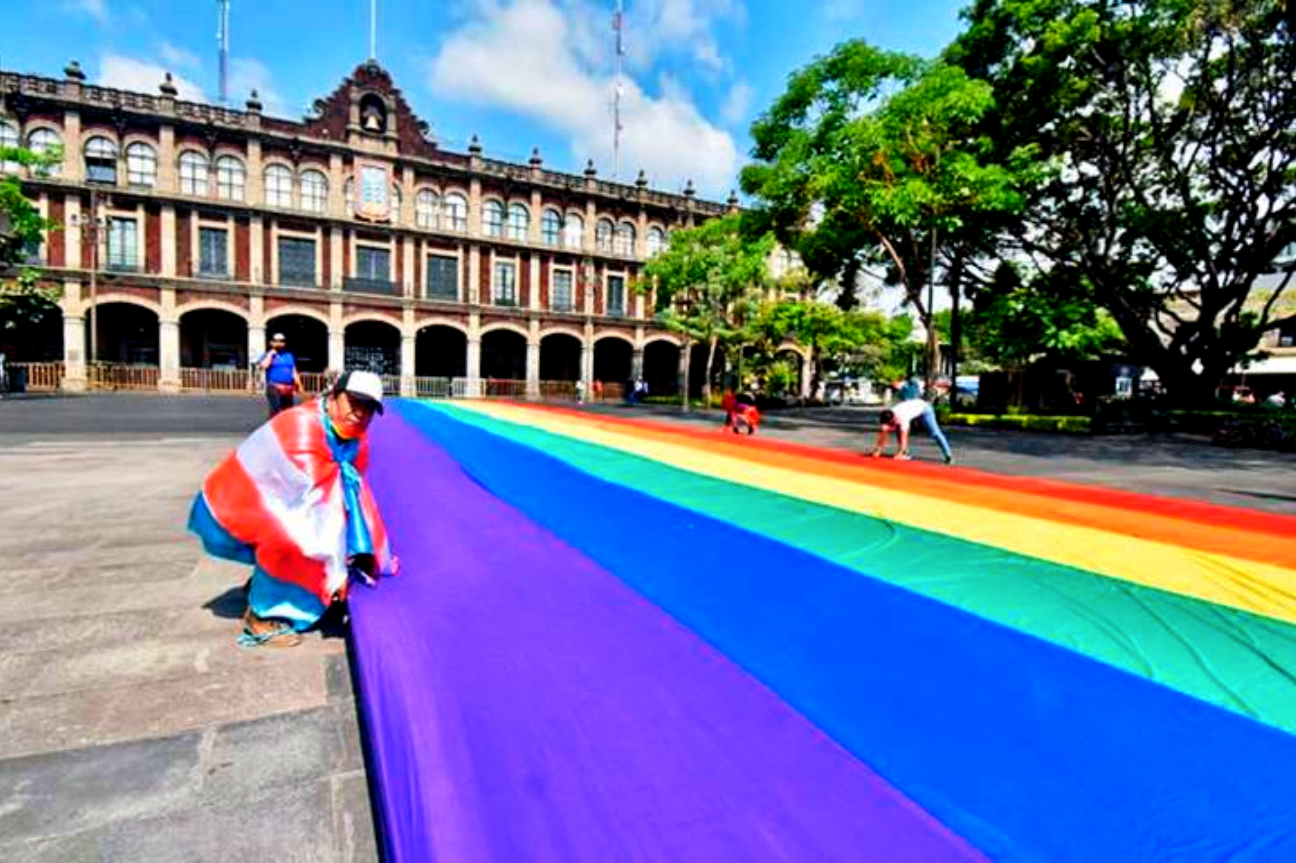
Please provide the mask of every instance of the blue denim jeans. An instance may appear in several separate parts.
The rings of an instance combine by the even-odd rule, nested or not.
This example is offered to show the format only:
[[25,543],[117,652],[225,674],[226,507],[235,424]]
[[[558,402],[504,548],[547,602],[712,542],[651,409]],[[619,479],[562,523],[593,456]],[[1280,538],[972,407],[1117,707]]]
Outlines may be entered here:
[[922,414],[922,419],[928,432],[936,442],[943,454],[948,459],[951,455],[950,445],[938,424],[934,410],[929,404]]

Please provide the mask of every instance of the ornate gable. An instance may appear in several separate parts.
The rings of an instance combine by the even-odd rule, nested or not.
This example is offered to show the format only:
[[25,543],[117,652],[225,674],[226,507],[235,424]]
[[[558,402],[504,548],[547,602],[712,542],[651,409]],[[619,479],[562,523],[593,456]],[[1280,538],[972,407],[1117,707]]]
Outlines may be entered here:
[[373,60],[360,65],[333,93],[314,102],[315,116],[306,121],[304,132],[306,136],[315,136],[337,141],[345,141],[354,134],[394,141],[400,154],[430,157],[437,153],[435,142],[429,138],[430,126],[414,114],[399,88],[395,87],[390,74]]

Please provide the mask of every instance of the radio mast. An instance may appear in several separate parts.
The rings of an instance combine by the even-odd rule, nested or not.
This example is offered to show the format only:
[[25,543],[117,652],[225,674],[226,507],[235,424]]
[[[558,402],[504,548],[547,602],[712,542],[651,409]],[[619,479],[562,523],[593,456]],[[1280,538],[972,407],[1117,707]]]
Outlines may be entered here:
[[219,52],[219,96],[221,104],[228,104],[228,76],[230,37],[229,12],[230,6],[229,0],[217,0],[218,12],[218,29],[217,36]]
[[613,17],[613,28],[615,35],[615,70],[613,112],[614,125],[613,146],[614,155],[613,164],[613,181],[617,180],[619,176],[619,156],[620,140],[623,129],[621,118],[621,100],[623,93],[623,64],[624,50],[623,37],[624,17],[623,4],[622,0],[617,0],[616,10]]

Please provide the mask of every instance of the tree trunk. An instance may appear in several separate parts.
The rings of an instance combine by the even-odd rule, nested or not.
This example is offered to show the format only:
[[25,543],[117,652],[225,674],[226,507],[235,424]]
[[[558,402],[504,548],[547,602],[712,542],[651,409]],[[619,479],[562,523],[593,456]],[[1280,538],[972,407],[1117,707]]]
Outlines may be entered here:
[[937,366],[939,353],[938,338],[934,324],[934,315],[929,307],[923,322],[927,332],[926,355],[925,395],[928,399],[932,399],[935,388],[935,382],[937,375]]
[[706,374],[703,387],[703,398],[705,407],[709,408],[711,405],[711,383],[713,364],[718,343],[718,336],[713,335],[710,339],[706,369]]
[[961,275],[963,263],[962,255],[956,255],[950,274],[951,310],[951,386],[950,395],[952,408],[957,408],[958,384],[957,386],[959,353],[961,341],[960,301],[961,287]]
[[690,363],[692,348],[691,339],[686,336],[684,341],[682,363],[682,411],[687,413],[690,409]]

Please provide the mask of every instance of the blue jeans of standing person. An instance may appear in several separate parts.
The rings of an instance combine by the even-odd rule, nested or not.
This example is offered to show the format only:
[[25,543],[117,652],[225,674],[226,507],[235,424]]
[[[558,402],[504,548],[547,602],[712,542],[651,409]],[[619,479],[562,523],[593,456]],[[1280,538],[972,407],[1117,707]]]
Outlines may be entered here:
[[927,430],[939,447],[947,461],[951,456],[951,450],[948,442],[946,438],[938,424],[934,409],[929,405],[925,409],[921,416]]

